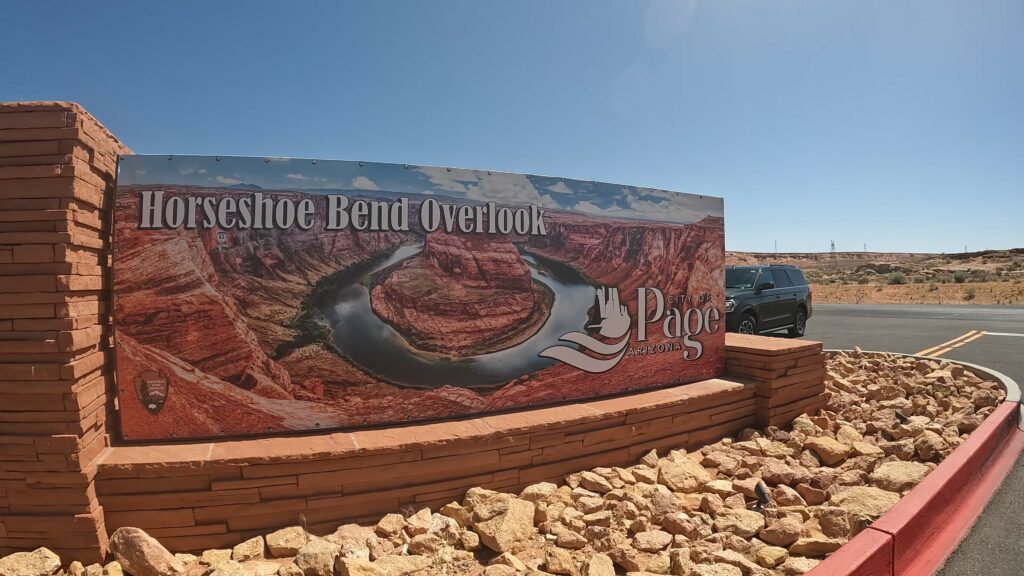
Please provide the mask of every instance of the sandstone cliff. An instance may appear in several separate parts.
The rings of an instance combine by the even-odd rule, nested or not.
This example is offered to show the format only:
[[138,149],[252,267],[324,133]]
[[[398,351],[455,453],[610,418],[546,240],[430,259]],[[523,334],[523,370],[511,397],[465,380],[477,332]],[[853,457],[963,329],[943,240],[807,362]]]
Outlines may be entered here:
[[480,236],[457,236],[440,233],[427,234],[423,251],[402,263],[371,290],[371,302],[374,311],[379,317],[393,326],[418,348],[458,356],[474,355],[512,346],[531,336],[543,323],[551,306],[551,296],[544,288],[534,283],[528,266],[510,241]]
[[667,294],[698,294],[707,291],[720,306],[724,299],[724,278],[719,274],[708,274],[709,270],[719,269],[724,258],[724,241],[721,218],[709,217],[691,225],[673,225],[657,223],[613,221],[591,218],[582,215],[559,212],[549,214],[548,235],[531,237],[526,245],[530,251],[570,264],[599,284],[619,287],[620,298],[627,302],[635,300],[637,286],[657,287]]

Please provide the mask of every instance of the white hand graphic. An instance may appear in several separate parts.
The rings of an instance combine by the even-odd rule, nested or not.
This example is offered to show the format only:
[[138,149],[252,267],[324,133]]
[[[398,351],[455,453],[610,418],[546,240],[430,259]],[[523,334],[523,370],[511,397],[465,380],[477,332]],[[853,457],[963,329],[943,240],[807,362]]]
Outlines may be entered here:
[[610,288],[602,287],[597,289],[599,312],[602,319],[599,323],[587,327],[589,328],[600,327],[599,333],[606,338],[618,338],[630,331],[630,318],[626,305],[620,305],[618,289],[614,287]]
[[[588,334],[581,332],[572,332],[562,335],[558,340],[578,345],[579,349],[563,345],[557,345],[549,347],[540,352],[539,356],[555,359],[569,365],[591,373],[602,373],[613,369],[626,353],[630,337],[630,318],[627,308],[619,303],[618,289],[602,287],[596,290],[601,321],[586,328],[599,328],[599,334],[608,339],[621,338],[616,342],[608,342],[599,340]],[[582,351],[609,357],[603,358],[586,354]]]

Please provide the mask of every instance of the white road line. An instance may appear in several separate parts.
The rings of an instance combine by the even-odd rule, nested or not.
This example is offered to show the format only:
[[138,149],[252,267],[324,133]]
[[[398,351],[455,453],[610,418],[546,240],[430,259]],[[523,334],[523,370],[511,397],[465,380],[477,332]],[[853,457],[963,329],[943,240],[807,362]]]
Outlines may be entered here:
[[985,332],[986,335],[997,336],[1024,337],[1024,334],[1016,333],[1012,333],[990,332]]

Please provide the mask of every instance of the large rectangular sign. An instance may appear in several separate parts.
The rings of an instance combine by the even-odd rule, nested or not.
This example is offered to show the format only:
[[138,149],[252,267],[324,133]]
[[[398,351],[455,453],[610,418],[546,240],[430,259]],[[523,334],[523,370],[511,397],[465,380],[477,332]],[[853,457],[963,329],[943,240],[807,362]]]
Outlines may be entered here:
[[119,160],[113,269],[117,379],[123,436],[132,440],[246,435],[401,423],[486,413],[690,382],[720,375],[724,369],[723,206],[722,199],[628,186],[520,174],[375,163],[242,157],[128,156]]

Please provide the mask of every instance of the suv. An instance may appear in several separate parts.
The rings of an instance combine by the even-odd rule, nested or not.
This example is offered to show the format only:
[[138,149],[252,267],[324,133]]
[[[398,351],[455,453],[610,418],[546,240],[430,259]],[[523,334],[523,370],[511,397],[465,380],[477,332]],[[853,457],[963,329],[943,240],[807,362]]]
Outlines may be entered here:
[[726,266],[726,294],[727,330],[749,334],[788,329],[790,335],[797,337],[804,335],[807,320],[812,314],[812,292],[802,272],[793,266],[783,265],[761,266]]

